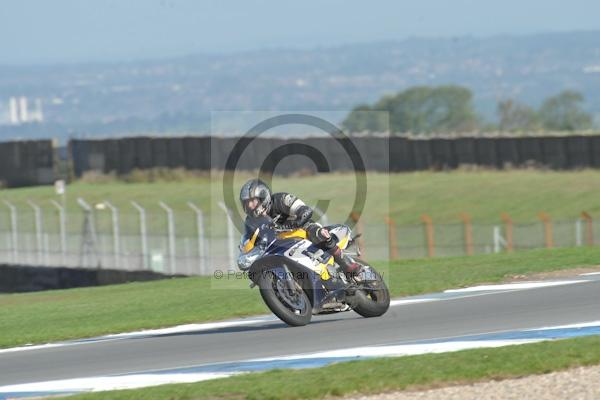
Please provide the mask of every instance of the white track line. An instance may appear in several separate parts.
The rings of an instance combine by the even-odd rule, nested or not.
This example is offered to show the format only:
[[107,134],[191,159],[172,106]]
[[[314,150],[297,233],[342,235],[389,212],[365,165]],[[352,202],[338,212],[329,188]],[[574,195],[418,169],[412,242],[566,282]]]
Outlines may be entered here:
[[327,351],[312,353],[260,359],[252,361],[300,360],[305,359],[320,358],[361,357],[393,357],[449,352],[468,349],[492,347],[500,347],[509,345],[531,343],[543,340],[541,339],[520,339],[516,340],[481,340],[434,343],[375,346],[368,346]]
[[436,298],[419,298],[417,299],[405,299],[391,300],[390,302],[390,306],[396,306],[420,303],[438,301],[444,299]]
[[191,383],[231,376],[238,373],[175,373],[171,374],[140,374],[116,376],[81,378],[50,381],[22,384],[4,386],[0,387],[0,392],[9,393],[46,392],[81,392],[132,389],[166,384],[181,383]]
[[1,349],[0,350],[0,354],[7,353],[22,351],[29,350],[37,350],[53,348],[66,346],[68,344],[60,343],[48,343],[50,344],[34,345],[28,345],[20,347]]
[[125,339],[139,337],[154,336],[183,333],[196,332],[234,327],[239,327],[277,321],[279,320],[273,316],[262,316],[258,317],[248,318],[243,319],[199,324],[189,324],[160,329],[147,330],[137,331],[126,333],[108,335],[99,337],[74,341],[36,345],[24,346],[4,349],[0,349],[0,354],[5,353],[21,351],[36,350],[59,347],[86,344],[112,340]]
[[108,335],[98,338],[104,340],[151,336],[167,335],[172,334],[195,332],[228,328],[259,324],[259,323],[279,321],[275,316],[266,315],[264,316],[247,318],[227,321],[207,323],[197,324],[189,324],[176,326],[167,328],[147,330],[137,331],[126,333]]
[[542,328],[528,329],[527,331],[545,330],[562,329],[578,328],[595,327],[600,327],[600,320],[596,321],[595,321],[580,323],[571,324],[555,326],[541,327]]
[[537,282],[525,282],[504,284],[492,285],[484,285],[465,288],[445,290],[444,293],[461,293],[466,292],[489,291],[516,290],[531,289],[564,285],[587,282],[584,280],[570,280],[568,281],[559,281]]

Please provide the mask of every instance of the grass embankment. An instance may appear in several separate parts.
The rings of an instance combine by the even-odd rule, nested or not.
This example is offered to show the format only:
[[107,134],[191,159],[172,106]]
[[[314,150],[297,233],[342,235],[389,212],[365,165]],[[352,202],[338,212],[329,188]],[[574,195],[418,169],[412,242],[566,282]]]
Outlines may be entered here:
[[[239,289],[223,289],[223,280],[217,282],[205,277],[171,279],[162,281],[20,294],[0,295],[0,348],[27,344],[78,338],[149,328],[155,328],[187,323],[208,321],[259,314],[268,312],[256,289],[248,290],[246,281],[237,280],[233,286]],[[540,250],[509,254],[399,261],[389,265],[381,264],[377,267],[385,273],[393,296],[413,295],[486,282],[498,282],[515,275],[597,265],[600,258],[600,248],[579,248],[575,249]]]
[[[600,190],[600,171],[557,172],[553,171],[516,170],[512,171],[478,171],[422,172],[398,174],[368,174],[366,222],[379,224],[388,213],[400,224],[420,224],[420,214],[428,213],[436,223],[457,223],[461,212],[468,212],[476,223],[499,223],[501,212],[508,212],[515,222],[538,222],[538,212],[545,211],[554,219],[576,219],[584,209],[593,215],[600,213],[600,205],[597,201],[597,194]],[[67,187],[67,204],[71,210],[80,210],[75,199],[82,197],[92,204],[108,200],[121,209],[122,213],[136,214],[129,201],[134,200],[147,207],[149,212],[165,213],[157,204],[161,199],[177,211],[191,212],[186,202],[193,201],[207,210],[211,205],[221,215],[215,203],[222,192],[222,181],[217,177],[196,177],[174,182],[128,183],[112,180],[91,183],[77,182]],[[350,174],[322,174],[317,176],[297,177],[275,177],[273,183],[274,191],[290,191],[312,203],[319,199],[332,199],[329,211],[330,220],[345,217],[355,193],[354,176]],[[2,197],[31,211],[24,201],[30,199],[44,206],[48,212],[55,212],[47,200],[57,198],[52,187],[42,187],[1,190]],[[240,174],[236,179],[236,188],[251,175]]]
[[341,363],[317,369],[291,370],[278,370],[190,384],[167,385],[150,388],[80,395],[67,398],[87,400],[108,398],[121,400],[132,399],[168,399],[173,400],[206,399],[308,399],[359,393],[363,394],[412,389],[416,390],[454,384],[519,377],[534,374],[541,374],[573,367],[600,364],[600,337],[580,338],[491,349],[466,350],[452,353],[432,354]]

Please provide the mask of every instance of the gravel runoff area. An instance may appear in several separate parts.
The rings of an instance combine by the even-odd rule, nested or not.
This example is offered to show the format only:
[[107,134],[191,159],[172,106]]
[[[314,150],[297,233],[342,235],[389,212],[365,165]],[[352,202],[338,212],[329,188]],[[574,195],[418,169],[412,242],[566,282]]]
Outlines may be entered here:
[[412,391],[397,392],[366,396],[366,395],[346,397],[345,400],[421,400],[426,399],[430,400],[447,399],[467,400],[492,399],[534,399],[538,400],[571,399],[600,399],[600,365],[591,367],[584,367],[540,375],[527,376],[522,378],[497,381],[481,382],[468,385],[453,386],[416,392]]

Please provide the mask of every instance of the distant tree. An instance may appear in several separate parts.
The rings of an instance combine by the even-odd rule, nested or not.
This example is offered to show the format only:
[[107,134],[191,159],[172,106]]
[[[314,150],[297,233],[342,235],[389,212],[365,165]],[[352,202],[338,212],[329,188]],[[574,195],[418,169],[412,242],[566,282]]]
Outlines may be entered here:
[[389,130],[395,133],[409,132],[416,133],[447,132],[469,131],[475,129],[478,125],[477,119],[472,106],[472,94],[469,89],[457,86],[449,86],[431,87],[422,86],[410,88],[393,96],[387,96],[378,101],[373,107],[363,106],[357,107],[347,118],[343,123],[345,127],[359,127],[363,130],[375,131],[380,130],[383,124],[380,117],[366,118],[364,112],[370,110],[385,111],[389,112]]
[[497,112],[499,120],[499,124],[498,128],[502,131],[516,131],[533,130],[541,128],[540,119],[538,114],[535,110],[528,106],[514,101],[514,100],[509,99],[498,102]]
[[367,105],[361,105],[356,107],[355,107],[342,124],[347,131],[354,132],[361,132],[365,131],[372,132],[384,132],[389,130],[389,121],[386,113],[380,111],[376,111]]
[[584,100],[582,94],[576,91],[566,90],[555,96],[551,97],[544,101],[540,109],[539,113],[543,127],[548,130],[563,131],[570,131],[588,129],[592,127],[592,119],[591,115],[583,110],[581,106]]

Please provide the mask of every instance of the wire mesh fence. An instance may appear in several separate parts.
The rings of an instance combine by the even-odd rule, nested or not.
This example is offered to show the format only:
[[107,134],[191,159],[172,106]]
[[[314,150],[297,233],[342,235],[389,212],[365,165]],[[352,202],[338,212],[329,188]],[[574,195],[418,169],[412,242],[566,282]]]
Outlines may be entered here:
[[441,257],[497,253],[508,251],[542,248],[571,247],[600,244],[597,233],[600,229],[600,222],[582,219],[574,220],[560,220],[556,221],[513,224],[486,224],[474,223],[438,224],[432,225],[430,234],[426,224],[417,225],[390,226],[387,231],[394,230],[393,234],[388,233],[390,237],[390,258],[417,258],[431,256],[437,256]]
[[59,204],[54,207],[43,205],[6,203],[0,214],[0,263],[55,267],[59,266],[70,267],[130,270],[150,270],[171,275],[176,274],[197,275],[210,273],[209,262],[209,251],[204,231],[203,211],[191,203],[189,212],[174,212],[167,207],[162,213],[148,212],[142,207],[136,210],[135,206],[120,209],[107,202],[90,206],[82,200],[78,209],[67,209]]
[[[0,213],[0,263],[53,267],[62,266],[69,267],[152,271],[172,275],[209,275],[219,269],[235,268],[235,259],[238,253],[239,233],[228,221],[225,208],[216,207],[204,211],[192,203],[188,203],[189,211],[172,211],[167,203],[161,203],[162,212],[148,212],[136,203],[128,207],[118,208],[107,202],[91,206],[81,200],[77,209],[67,209],[59,203],[41,205],[29,202],[17,204],[5,203]],[[364,259],[379,260],[470,255],[549,247],[572,247],[599,244],[600,221],[583,218],[575,220],[544,221],[515,224],[509,221],[497,224],[470,223],[440,224],[427,223],[410,225],[397,225],[390,221],[359,223],[354,233],[362,233],[360,240]]]

